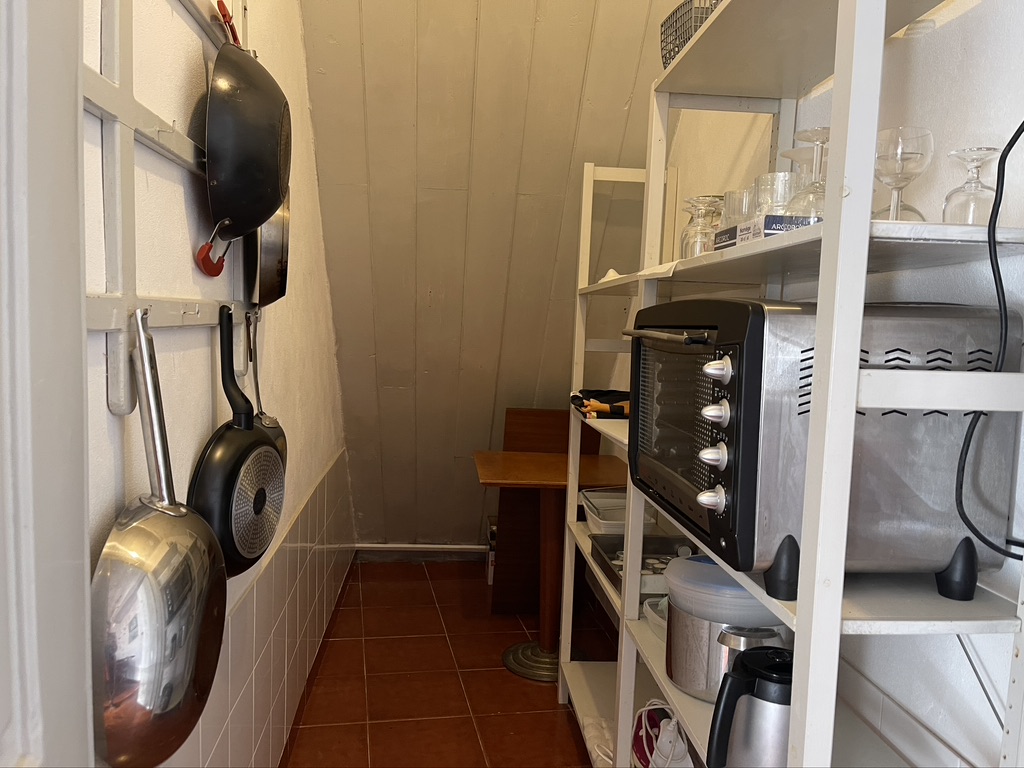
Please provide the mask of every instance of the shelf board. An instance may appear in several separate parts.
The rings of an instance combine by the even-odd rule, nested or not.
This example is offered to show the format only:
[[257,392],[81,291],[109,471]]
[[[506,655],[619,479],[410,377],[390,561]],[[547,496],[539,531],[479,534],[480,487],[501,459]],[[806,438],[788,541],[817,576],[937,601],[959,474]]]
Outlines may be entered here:
[[602,720],[607,723],[610,734],[610,741],[600,740],[610,750],[614,749],[616,688],[617,682],[617,664],[613,662],[577,662],[569,661],[560,664],[571,702],[589,753],[593,755],[595,745],[594,720]]
[[[645,664],[667,700],[673,708],[689,739],[706,763],[711,721],[715,704],[692,698],[677,688],[668,676],[665,666],[666,645],[653,631],[646,619],[628,620],[626,625]],[[883,766],[906,766],[906,762],[884,742],[881,736],[840,699],[836,703],[835,728],[832,765]]]
[[[846,576],[844,595],[842,633],[846,635],[914,635],[972,633],[1016,633],[1022,625],[1016,615],[1014,603],[979,586],[973,601],[958,601],[940,597],[935,588],[934,577],[929,574],[874,574],[850,573]],[[765,593],[762,576],[734,571],[714,551],[695,539],[698,546],[792,630],[797,628],[797,602],[776,600]],[[683,533],[688,533],[673,517],[663,513],[663,519]]]
[[600,294],[618,296],[637,296],[639,280],[636,273],[630,273],[579,288],[579,294],[584,295]]
[[[834,74],[838,0],[788,0],[784,3],[767,3],[762,0],[724,0],[655,83],[655,90],[659,92],[797,99]],[[901,0],[888,3],[885,34],[890,36],[940,4],[941,0]]]
[[568,527],[575,539],[579,550],[587,564],[588,568],[592,571],[615,611],[616,615],[621,616],[621,598],[618,590],[612,584],[591,555],[590,529],[586,522],[578,521],[568,523]]
[[579,412],[573,409],[573,413],[585,424],[598,432],[607,438],[615,445],[621,448],[626,448],[628,444],[628,419],[584,419]]
[[[823,224],[819,223],[667,265],[652,268],[648,274],[626,275],[616,280],[659,279],[663,281],[748,285],[776,276],[784,276],[787,280],[816,279],[820,266],[821,241]],[[971,263],[988,259],[986,228],[982,226],[931,223],[875,221],[871,223],[868,260],[868,274],[882,273]],[[1000,228],[997,232],[1000,257],[1024,255],[1024,229]],[[605,289],[600,282],[580,291],[598,293]]]
[[[641,658],[668,702],[672,707],[688,738],[699,754],[702,760],[706,761],[710,728],[714,705],[689,696],[677,688],[668,676],[665,665],[666,644],[653,631],[647,619],[626,620],[626,626],[634,640]],[[623,663],[629,663],[628,659]]]

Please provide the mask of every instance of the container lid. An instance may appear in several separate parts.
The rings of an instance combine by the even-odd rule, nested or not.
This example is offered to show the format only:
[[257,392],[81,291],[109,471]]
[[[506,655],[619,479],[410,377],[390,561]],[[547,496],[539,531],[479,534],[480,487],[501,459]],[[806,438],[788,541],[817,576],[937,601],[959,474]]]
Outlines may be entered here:
[[776,683],[790,684],[792,680],[793,668],[793,652],[787,649],[769,646],[763,646],[743,651],[737,658],[737,662],[741,663],[744,669],[753,677]]
[[664,573],[667,583],[671,602],[676,608],[706,621],[754,628],[780,625],[780,620],[711,559],[703,555],[693,557],[672,559]]
[[585,489],[579,493],[579,502],[601,517],[610,512],[621,512],[624,517],[626,506],[626,492],[624,488]]

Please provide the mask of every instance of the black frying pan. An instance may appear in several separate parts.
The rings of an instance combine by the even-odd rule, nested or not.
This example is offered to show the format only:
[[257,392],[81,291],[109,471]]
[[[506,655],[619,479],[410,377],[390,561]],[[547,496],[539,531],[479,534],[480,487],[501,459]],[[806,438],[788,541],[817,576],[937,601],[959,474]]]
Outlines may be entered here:
[[287,193],[290,174],[291,144],[290,110],[285,95],[269,72],[252,56],[235,45],[227,43],[220,48],[214,65],[207,102],[206,153],[207,186],[211,212],[216,228],[209,241],[201,247],[196,257],[198,265],[206,274],[217,275],[223,268],[223,260],[212,261],[212,240],[231,241],[253,231],[269,219],[281,206]]
[[238,575],[256,563],[272,541],[283,507],[285,485],[282,457],[273,439],[262,429],[254,429],[253,406],[236,382],[233,369],[232,314],[230,307],[221,306],[219,317],[222,385],[234,417],[217,429],[201,452],[191,478],[187,503],[206,520],[216,534],[222,548],[228,577]]

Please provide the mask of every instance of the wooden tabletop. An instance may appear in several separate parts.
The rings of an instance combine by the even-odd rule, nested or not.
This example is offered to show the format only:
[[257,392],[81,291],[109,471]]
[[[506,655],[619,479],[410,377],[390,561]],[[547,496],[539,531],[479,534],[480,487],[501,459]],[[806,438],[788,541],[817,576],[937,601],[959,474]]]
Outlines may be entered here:
[[[516,452],[498,451],[492,452],[476,451],[474,455],[479,481],[483,486],[549,489],[565,489],[567,482],[567,455],[563,453]],[[627,481],[627,465],[617,457],[609,455],[585,454],[580,456],[579,488],[611,487],[625,485]]]

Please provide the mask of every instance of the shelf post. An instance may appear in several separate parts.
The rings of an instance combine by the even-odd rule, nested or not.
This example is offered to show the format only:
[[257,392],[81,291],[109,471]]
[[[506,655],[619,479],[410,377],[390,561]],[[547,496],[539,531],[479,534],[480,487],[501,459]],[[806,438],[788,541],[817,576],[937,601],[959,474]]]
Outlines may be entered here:
[[809,429],[797,607],[794,676],[788,765],[831,765],[832,756],[854,434],[873,181],[873,160],[879,105],[887,0],[839,0],[831,125],[830,173],[822,237],[813,376],[814,382]]
[[661,262],[662,250],[661,241],[666,189],[666,166],[669,101],[670,94],[657,92],[652,89],[648,121],[649,131],[646,162],[646,182],[645,186],[642,228],[642,249],[641,270],[657,265]]

